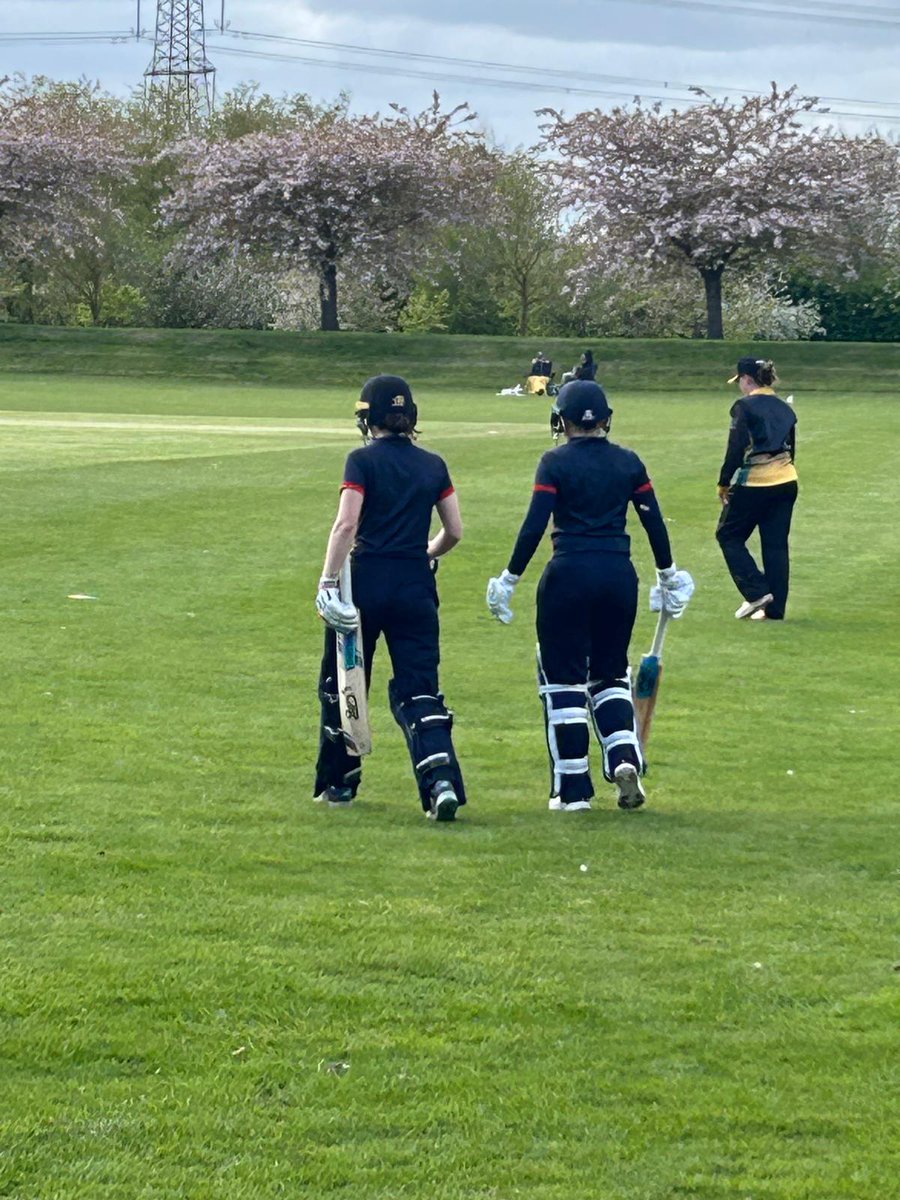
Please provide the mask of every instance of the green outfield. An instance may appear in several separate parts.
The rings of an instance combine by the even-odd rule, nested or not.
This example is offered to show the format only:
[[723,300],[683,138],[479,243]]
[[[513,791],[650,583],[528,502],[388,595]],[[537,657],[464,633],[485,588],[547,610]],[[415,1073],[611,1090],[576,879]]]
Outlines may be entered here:
[[[898,1180],[898,901],[896,576],[900,347],[800,346],[773,349],[800,420],[792,602],[786,624],[735,622],[735,594],[712,536],[730,393],[723,380],[741,347],[690,343],[594,346],[615,407],[613,436],[647,461],[671,529],[677,560],[697,578],[697,596],[669,639],[644,811],[619,813],[605,784],[591,814],[548,814],[545,751],[534,677],[533,596],[546,546],[518,589],[513,625],[492,623],[483,604],[486,579],[505,565],[547,437],[547,401],[495,397],[534,348],[513,340],[305,337],[254,334],[0,330],[0,594],[2,601],[0,1116],[0,1196],[17,1200],[348,1198],[355,1200],[887,1200]],[[420,403],[423,444],[445,455],[460,495],[467,536],[442,567],[443,676],[471,801],[453,826],[423,820],[400,733],[386,710],[387,661],[375,663],[374,750],[356,807],[339,813],[311,803],[321,631],[312,603],[345,453],[357,444],[350,383],[393,366],[408,371]],[[653,572],[640,527],[632,530],[644,594]],[[632,655],[637,660],[653,633],[644,597]],[[564,366],[584,347],[551,346]]]

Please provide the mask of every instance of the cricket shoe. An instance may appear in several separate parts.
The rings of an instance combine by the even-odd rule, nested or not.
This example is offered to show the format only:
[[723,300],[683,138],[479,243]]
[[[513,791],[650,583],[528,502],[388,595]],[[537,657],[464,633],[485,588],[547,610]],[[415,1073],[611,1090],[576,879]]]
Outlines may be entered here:
[[441,780],[436,782],[432,788],[428,814],[429,819],[444,822],[455,820],[457,809],[460,803],[452,784],[448,781]]
[[352,789],[343,787],[330,786],[314,798],[316,802],[325,802],[330,808],[347,809],[352,805],[353,798]]
[[568,812],[585,811],[591,811],[591,801],[588,799],[577,800],[567,803],[561,800],[560,796],[553,796],[549,798],[548,807],[549,811],[564,811]]
[[625,762],[616,767],[614,774],[614,781],[618,790],[618,806],[624,810],[635,810],[645,803],[646,796],[637,767],[630,763]]
[[736,619],[745,619],[751,616],[758,611],[762,610],[773,601],[774,597],[771,593],[769,593],[753,601],[745,600],[734,613]]
[[764,609],[759,609],[751,614],[750,619],[754,621],[763,621],[768,619],[766,613]]

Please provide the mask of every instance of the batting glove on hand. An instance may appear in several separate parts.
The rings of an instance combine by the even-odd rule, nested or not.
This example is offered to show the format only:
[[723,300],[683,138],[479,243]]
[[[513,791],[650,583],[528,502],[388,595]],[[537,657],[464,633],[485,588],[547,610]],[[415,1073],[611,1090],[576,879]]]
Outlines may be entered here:
[[513,613],[511,609],[511,602],[516,585],[521,577],[511,574],[508,570],[504,570],[500,577],[494,577],[490,579],[487,586],[486,599],[487,605],[492,615],[502,623],[507,624],[513,620]]
[[336,585],[323,583],[318,590],[316,598],[316,608],[319,616],[333,631],[347,635],[357,629],[359,620],[358,612],[355,606],[346,602],[341,599],[339,590]]
[[657,571],[657,584],[650,589],[650,611],[655,612],[664,611],[671,617],[676,619],[682,616],[685,608],[695,589],[694,581],[688,571],[679,571],[674,564],[669,568]]

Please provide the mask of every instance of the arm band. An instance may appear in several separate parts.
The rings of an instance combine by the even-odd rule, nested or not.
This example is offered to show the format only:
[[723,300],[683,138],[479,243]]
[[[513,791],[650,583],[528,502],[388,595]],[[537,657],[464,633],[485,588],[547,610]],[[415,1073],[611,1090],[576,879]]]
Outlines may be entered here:
[[507,569],[514,575],[521,576],[527,567],[541,540],[554,509],[556,495],[555,489],[551,491],[545,490],[535,490],[531,503],[521,528]]

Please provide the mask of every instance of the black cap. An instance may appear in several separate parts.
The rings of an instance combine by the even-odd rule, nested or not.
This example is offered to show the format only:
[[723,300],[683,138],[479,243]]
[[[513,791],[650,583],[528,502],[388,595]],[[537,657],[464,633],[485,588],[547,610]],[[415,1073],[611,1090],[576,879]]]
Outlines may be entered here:
[[756,380],[759,367],[764,365],[765,360],[760,359],[750,356],[746,356],[738,360],[736,374],[727,380],[728,383],[732,383],[737,382],[740,377],[744,375],[748,375]]
[[381,427],[389,414],[396,413],[407,415],[414,424],[418,415],[409,384],[402,377],[390,375],[378,375],[367,380],[362,389],[360,399],[356,407],[358,412],[364,412],[369,426]]
[[575,425],[591,424],[604,421],[612,415],[605,392],[599,384],[586,380],[574,380],[567,383],[560,389],[554,408],[564,419]]

